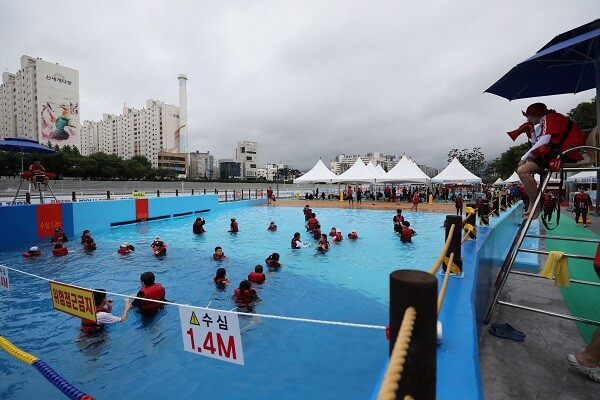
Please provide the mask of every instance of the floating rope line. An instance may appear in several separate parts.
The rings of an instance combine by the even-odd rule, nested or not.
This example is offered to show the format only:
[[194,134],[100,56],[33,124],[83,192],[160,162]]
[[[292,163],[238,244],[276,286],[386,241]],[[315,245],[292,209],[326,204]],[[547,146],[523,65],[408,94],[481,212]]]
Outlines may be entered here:
[[[235,311],[229,311],[237,314],[246,316],[250,315],[259,317],[284,320],[300,322],[304,322],[328,325],[346,326],[350,327],[372,329],[378,329],[385,330],[386,326],[353,323],[336,321],[319,320],[315,319],[293,317],[254,313],[248,314],[250,313]],[[134,296],[111,292],[107,291],[97,290],[80,286],[57,281],[6,266],[7,269],[43,280],[71,286],[80,289],[93,291],[119,297],[143,300],[162,304],[196,308],[196,309],[216,311],[218,312],[223,310],[206,307],[195,306],[187,304],[149,299],[141,298]]]
[[0,348],[1,348],[14,357],[28,364],[33,366],[51,383],[70,399],[75,400],[94,400],[94,398],[84,393],[76,388],[64,379],[49,366],[36,357],[22,350],[15,346],[3,336],[0,336]]

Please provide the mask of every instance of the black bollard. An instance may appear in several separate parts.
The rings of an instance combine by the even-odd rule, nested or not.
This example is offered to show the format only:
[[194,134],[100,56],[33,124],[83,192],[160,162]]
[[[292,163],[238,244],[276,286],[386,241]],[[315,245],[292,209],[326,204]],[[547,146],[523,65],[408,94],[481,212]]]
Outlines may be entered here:
[[203,194],[206,195],[206,188],[203,189]]
[[227,195],[227,190],[225,190],[225,202],[229,201],[228,200]]
[[416,309],[417,314],[411,337],[411,341],[407,351],[406,360],[402,374],[396,394],[396,399],[403,399],[407,394],[417,399],[436,399],[437,332],[437,278],[426,272],[415,270],[399,270],[390,273],[390,333],[389,350],[391,354],[399,332],[403,317],[407,308],[412,307]]
[[157,197],[160,197],[160,190],[157,190]]
[[499,197],[500,205],[500,210],[502,211],[506,211],[507,207],[506,198],[506,196],[502,194],[501,193]]
[[25,196],[25,200],[27,204],[31,204],[31,196],[29,192],[26,192]]
[[194,189],[191,189],[191,194],[193,197],[194,193]]
[[110,191],[107,191],[107,200],[108,200],[112,199],[110,197]]
[[489,201],[485,200],[486,201],[482,201],[478,211],[480,218],[480,225],[489,225]]
[[176,189],[175,194],[177,196],[179,196],[178,191],[178,189]]
[[77,201],[76,194],[76,193],[74,190],[72,193],[72,201],[75,202]]
[[462,244],[462,217],[454,215],[447,215],[445,223],[445,239],[447,240],[451,226],[454,224],[455,228],[451,240],[450,245],[444,259],[443,270],[446,271],[448,264],[450,254],[454,252],[454,259],[453,264],[450,269],[451,273],[459,274],[462,272],[463,264],[461,252]]
[[476,239],[476,205],[473,203],[468,203],[466,207],[466,214],[467,216],[463,222],[463,226],[465,234],[467,234],[469,239]]
[[493,197],[492,202],[492,210],[490,210],[491,217],[492,216],[499,216],[500,209],[499,208],[499,203],[500,205],[499,198],[497,197]]

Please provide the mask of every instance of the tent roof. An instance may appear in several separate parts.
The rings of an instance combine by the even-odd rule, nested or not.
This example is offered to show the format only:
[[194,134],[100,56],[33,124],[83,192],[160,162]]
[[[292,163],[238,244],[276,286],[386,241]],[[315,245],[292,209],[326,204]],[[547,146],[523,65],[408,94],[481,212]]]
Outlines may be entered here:
[[500,177],[491,185],[501,185],[503,182],[502,178]]
[[294,183],[312,183],[321,182],[332,183],[332,181],[338,177],[330,170],[324,164],[320,158],[313,168],[303,175],[295,179],[294,178]]
[[362,161],[360,158],[357,158],[356,162],[346,171],[334,179],[334,182],[357,182],[370,183],[374,182],[377,178],[368,168]]
[[371,160],[366,166],[367,168],[377,180],[377,182],[383,182],[387,180],[387,174],[379,164],[376,167]]
[[596,183],[597,179],[597,172],[595,171],[583,171],[578,173],[567,178],[567,182],[570,183]]
[[403,155],[399,162],[389,171],[388,171],[386,180],[389,182],[401,182],[422,183],[427,183],[430,179],[416,164]]
[[507,184],[520,182],[520,179],[515,171],[511,176],[502,182],[503,184]]
[[459,161],[456,156],[452,161],[442,172],[432,179],[432,183],[460,184],[476,184],[481,183],[481,179],[466,169]]

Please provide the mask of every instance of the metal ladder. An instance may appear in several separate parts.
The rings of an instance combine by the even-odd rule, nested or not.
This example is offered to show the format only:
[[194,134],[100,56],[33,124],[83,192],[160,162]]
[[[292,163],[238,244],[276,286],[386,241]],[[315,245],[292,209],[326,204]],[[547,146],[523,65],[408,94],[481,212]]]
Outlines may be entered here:
[[[488,325],[497,304],[503,305],[575,321],[600,326],[600,321],[596,321],[588,319],[548,311],[499,300],[502,291],[510,273],[535,277],[539,277],[539,275],[518,271],[511,271],[519,251],[541,254],[549,254],[549,251],[521,248],[523,242],[526,237],[599,243],[599,240],[591,239],[574,238],[543,235],[527,235],[527,232],[532,222],[533,213],[530,214],[527,219],[523,220],[512,243],[506,258],[503,263],[494,284],[494,293],[486,313],[483,323]],[[552,174],[548,171],[544,176],[539,188],[538,194],[530,210],[536,210],[540,203],[549,181]],[[600,171],[600,167],[591,167],[589,168],[563,168],[561,171],[561,177],[567,171],[582,171],[591,170]],[[600,148],[592,146],[581,146],[565,151],[561,156],[569,152],[584,149],[589,149],[600,152]],[[582,255],[570,254],[564,254],[568,257],[589,260],[593,260],[594,257]],[[574,283],[591,285],[600,287],[600,283],[576,280],[569,280]]]
[[[38,182],[38,190],[40,202],[40,204],[44,204],[44,201],[45,197],[44,195],[45,191],[45,187],[42,191],[42,186],[43,182]],[[16,193],[12,201],[12,204],[15,204],[17,198],[25,180],[23,177],[20,177],[20,183]],[[56,197],[51,188],[50,184],[48,182],[47,188],[50,192],[55,201],[58,202],[58,201]],[[28,181],[28,185],[27,192],[25,193],[29,194],[31,193],[31,189],[32,183],[31,181]],[[26,196],[25,194],[25,198],[27,198]]]

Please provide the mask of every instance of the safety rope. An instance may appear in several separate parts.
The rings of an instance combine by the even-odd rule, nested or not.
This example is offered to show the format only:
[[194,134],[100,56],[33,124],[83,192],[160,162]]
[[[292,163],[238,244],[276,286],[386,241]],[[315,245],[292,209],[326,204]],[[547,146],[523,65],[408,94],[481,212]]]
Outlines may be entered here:
[[[141,298],[134,296],[111,292],[93,289],[71,284],[57,281],[6,266],[7,269],[43,280],[71,286],[80,289],[93,291],[109,295],[132,299],[136,299],[168,305],[190,307],[201,310],[224,311],[207,307],[194,306],[192,305],[173,302]],[[353,323],[302,318],[264,314],[252,313],[252,316],[300,322],[314,323],[318,324],[344,326],[359,328],[374,329],[380,329],[385,330],[386,326]],[[248,313],[230,310],[226,310],[239,315],[248,315]]]
[[[437,315],[439,316],[441,308],[442,308],[443,301],[449,279],[450,273],[450,267],[448,267],[446,271],[438,297],[437,306]],[[453,264],[454,258],[454,252],[452,252],[449,257],[449,259],[447,265],[450,266]]]
[[451,241],[455,228],[455,224],[451,224],[449,231],[448,236],[440,254],[440,255],[433,265],[431,269],[429,271],[430,274],[435,275],[435,274],[441,265],[448,251]]
[[408,307],[405,312],[395,344],[390,358],[388,367],[386,372],[377,398],[379,400],[392,400],[396,399],[396,391],[398,390],[399,384],[406,360],[406,358],[412,335],[417,313],[415,307]]

